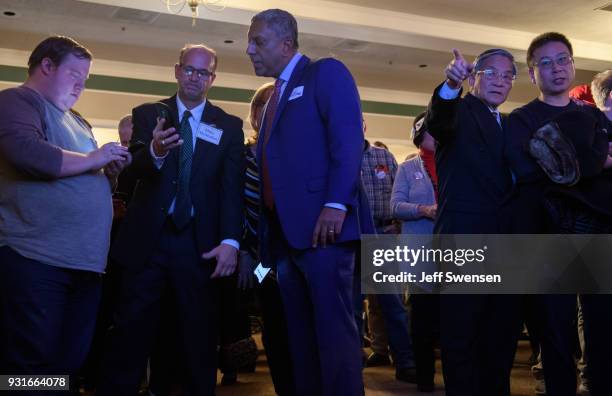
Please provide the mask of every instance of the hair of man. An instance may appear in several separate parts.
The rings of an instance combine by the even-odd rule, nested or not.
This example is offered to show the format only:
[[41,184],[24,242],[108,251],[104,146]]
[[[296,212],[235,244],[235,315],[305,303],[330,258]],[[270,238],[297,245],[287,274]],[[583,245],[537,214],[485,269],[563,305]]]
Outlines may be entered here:
[[28,75],[32,75],[35,69],[42,63],[43,59],[48,58],[57,66],[58,66],[64,61],[67,56],[71,54],[80,59],[92,60],[94,55],[85,47],[70,37],[58,35],[54,35],[47,38],[38,44],[32,52],[28,60]]
[[291,40],[293,44],[293,47],[296,51],[299,47],[298,38],[298,31],[297,22],[293,15],[284,10],[278,9],[268,9],[257,14],[251,19],[251,23],[258,22],[262,22],[276,33],[279,38],[286,38]]
[[531,42],[528,48],[527,53],[527,59],[526,59],[528,67],[533,67],[533,60],[534,54],[536,50],[551,42],[559,42],[565,45],[568,49],[571,56],[573,56],[573,48],[568,38],[564,35],[560,33],[556,32],[546,32],[535,37]]

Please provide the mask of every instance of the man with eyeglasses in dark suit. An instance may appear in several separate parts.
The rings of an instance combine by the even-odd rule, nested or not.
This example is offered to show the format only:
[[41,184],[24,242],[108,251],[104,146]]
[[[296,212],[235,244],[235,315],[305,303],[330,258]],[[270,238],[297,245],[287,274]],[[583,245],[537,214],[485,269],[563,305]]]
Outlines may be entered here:
[[217,278],[231,275],[236,268],[238,243],[242,233],[244,136],[240,119],[226,113],[207,99],[207,94],[214,81],[217,59],[215,51],[203,45],[187,45],[182,50],[174,71],[178,86],[177,94],[158,103],[144,104],[133,109],[134,131],[130,146],[134,156],[133,166],[129,170],[138,180],[128,211],[111,250],[111,255],[123,268],[124,279],[116,320],[109,333],[109,338],[98,395],[137,395],[160,320],[162,301],[168,303],[176,318],[177,344],[182,361],[183,390],[190,395],[212,395],[216,384],[217,306]]
[[[473,63],[468,63],[458,50],[453,50],[454,58],[446,69],[447,80],[435,90],[430,102],[425,121],[427,129],[436,141],[436,167],[438,175],[438,215],[435,221],[434,234],[500,234],[504,228],[499,213],[512,186],[511,174],[503,160],[503,120],[497,108],[507,99],[516,76],[516,68],[512,54],[503,49],[490,49],[480,54]],[[510,395],[509,378],[520,328],[520,297],[504,295],[456,295],[442,294],[440,301],[440,335],[443,371],[446,394],[450,396],[468,396]],[[461,98],[461,85],[467,78],[471,91]]]

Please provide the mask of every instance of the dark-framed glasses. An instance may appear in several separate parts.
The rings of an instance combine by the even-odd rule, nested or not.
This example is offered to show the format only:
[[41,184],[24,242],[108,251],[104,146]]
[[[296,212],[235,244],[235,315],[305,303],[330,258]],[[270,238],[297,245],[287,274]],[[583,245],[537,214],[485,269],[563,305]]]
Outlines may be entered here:
[[495,69],[488,68],[486,69],[477,71],[476,74],[481,74],[486,80],[490,81],[497,80],[501,80],[507,83],[512,83],[516,79],[516,75],[511,72],[500,72]]
[[211,77],[214,73],[206,69],[196,69],[190,66],[187,66],[181,65],[181,70],[184,75],[189,78],[190,78],[195,75],[199,79],[207,79]]
[[573,62],[572,56],[568,54],[562,54],[553,59],[549,57],[542,57],[539,61],[534,63],[534,66],[537,66],[542,69],[551,69],[555,63],[560,66],[565,66]]

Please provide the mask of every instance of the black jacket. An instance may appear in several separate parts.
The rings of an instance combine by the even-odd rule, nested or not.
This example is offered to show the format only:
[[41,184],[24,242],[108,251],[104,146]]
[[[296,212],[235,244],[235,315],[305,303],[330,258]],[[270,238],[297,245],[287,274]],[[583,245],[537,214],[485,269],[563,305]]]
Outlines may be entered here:
[[438,176],[438,213],[434,228],[434,233],[455,234],[466,233],[481,234],[502,232],[501,209],[512,187],[512,178],[503,158],[503,131],[486,105],[480,100],[471,94],[451,100],[442,99],[439,95],[440,86],[435,90],[429,105],[425,122],[427,130],[437,142],[436,153],[436,168]]
[[[244,137],[241,119],[226,113],[207,100],[201,121],[224,131],[218,145],[196,138],[191,175],[190,191],[195,214],[196,242],[200,252],[209,251],[226,238],[240,241],[243,223]],[[150,151],[153,130],[156,124],[157,109],[155,104],[151,103],[135,107],[132,112],[134,131],[130,146],[134,160],[125,172],[138,180],[126,215],[111,249],[111,257],[124,265],[143,265],[148,261],[168,215],[168,210],[177,192],[179,148],[171,149],[160,170],[155,167]],[[178,113],[175,96],[161,101],[171,109],[171,125],[178,127]]]

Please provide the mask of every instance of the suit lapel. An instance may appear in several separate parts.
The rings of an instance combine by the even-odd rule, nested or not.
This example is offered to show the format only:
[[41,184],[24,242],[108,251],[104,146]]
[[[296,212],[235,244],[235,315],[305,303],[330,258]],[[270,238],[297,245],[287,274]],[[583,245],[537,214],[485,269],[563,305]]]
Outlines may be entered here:
[[[493,115],[488,107],[479,99],[468,93],[465,98],[469,105],[479,127],[479,134],[485,143],[486,149],[493,161],[503,163],[503,140],[504,138],[502,128]],[[489,179],[502,191],[504,190],[504,185],[503,181],[496,178]],[[502,118],[502,126],[503,124],[503,116]]]
[[[195,142],[195,147],[191,173],[192,177],[196,174],[200,166],[203,161],[202,160],[206,158],[206,154],[214,145],[196,137]],[[199,123],[204,123],[209,125],[214,126],[217,118],[218,112],[218,108],[215,106],[207,99],[201,119]],[[192,131],[195,135],[198,131]]]
[[479,99],[468,93],[465,98],[467,99],[477,122],[479,126],[479,132],[482,138],[486,142],[486,146],[491,155],[498,159],[502,152],[503,135],[501,127],[487,106]]
[[173,126],[178,130],[179,124],[179,119],[178,112],[176,94],[171,97],[163,100],[161,102],[166,104],[171,110],[172,122]]
[[310,64],[310,60],[307,56],[303,55],[302,56],[295,67],[279,101],[276,112],[271,131],[271,136],[273,135],[279,119],[288,101],[289,96],[293,90],[302,79],[302,76],[306,67]]

